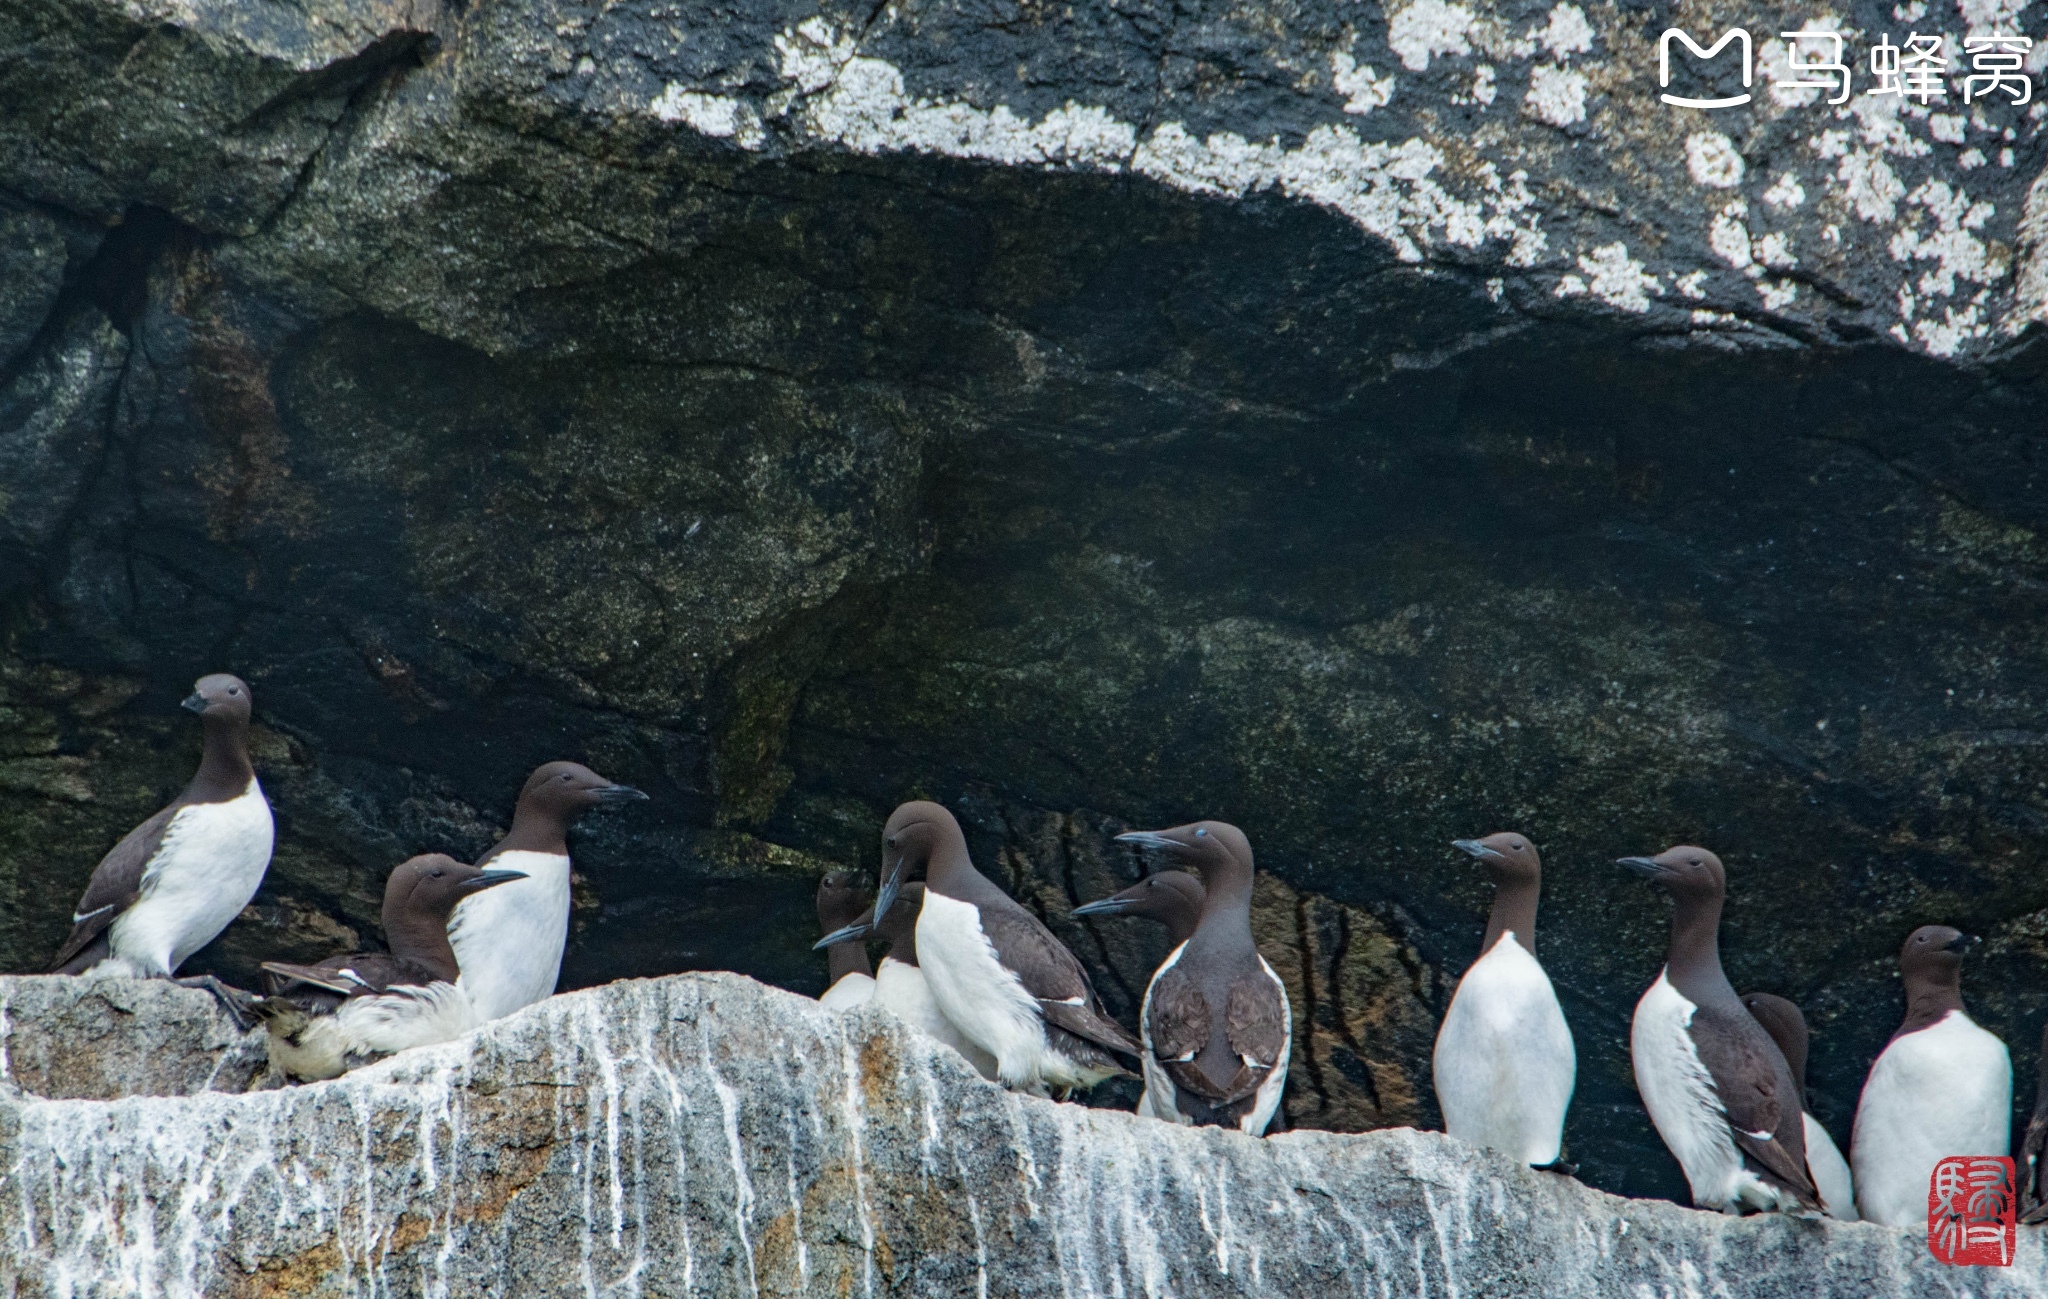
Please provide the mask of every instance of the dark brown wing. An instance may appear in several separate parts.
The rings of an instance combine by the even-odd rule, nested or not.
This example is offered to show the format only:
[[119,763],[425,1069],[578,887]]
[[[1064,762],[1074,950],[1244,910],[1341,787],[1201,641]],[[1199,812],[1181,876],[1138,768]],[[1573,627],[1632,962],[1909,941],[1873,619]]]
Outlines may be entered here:
[[359,953],[343,956],[331,957],[315,965],[302,965],[280,962],[264,962],[261,967],[266,974],[276,976],[281,982],[271,995],[289,994],[296,983],[351,997],[383,992],[396,985],[422,986],[435,980],[434,972],[413,962],[385,953]]
[[1279,986],[1261,966],[1237,978],[1232,988],[1226,1011],[1226,1032],[1231,1051],[1263,1075],[1278,1065],[1287,1046],[1288,1006]]
[[74,972],[63,969],[105,931],[117,917],[137,901],[146,867],[161,845],[171,819],[182,805],[175,802],[128,832],[98,864],[74,913],[74,927],[49,966],[51,972]]
[[1134,1056],[1140,1053],[1139,1044],[1119,1025],[1101,1013],[1094,988],[1079,960],[1035,917],[1021,907],[984,904],[979,908],[983,931],[1004,967],[1017,975],[1023,987],[1037,1000],[1046,1021],[1076,1036],[1106,1048]]
[[1782,1055],[1760,1024],[1737,1003],[1737,1014],[1725,1014],[1711,1005],[1702,1005],[1695,1011],[1690,1032],[1699,1057],[1715,1081],[1736,1145],[1758,1165],[1765,1178],[1780,1183],[1811,1208],[1819,1210],[1818,1196],[1806,1168],[1802,1106]]
[[1204,1074],[1195,1062],[1211,1041],[1213,1026],[1211,1009],[1198,982],[1178,964],[1157,975],[1148,994],[1147,1028],[1154,1059],[1177,1088],[1215,1104],[1224,1102],[1227,1093]]

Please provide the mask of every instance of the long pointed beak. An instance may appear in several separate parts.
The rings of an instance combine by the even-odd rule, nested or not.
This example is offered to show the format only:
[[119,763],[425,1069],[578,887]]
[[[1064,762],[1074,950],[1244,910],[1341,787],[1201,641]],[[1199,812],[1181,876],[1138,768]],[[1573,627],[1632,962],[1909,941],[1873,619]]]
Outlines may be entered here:
[[846,926],[829,934],[814,944],[813,950],[821,950],[828,947],[864,939],[870,936],[874,931],[874,923],[863,921]]
[[878,924],[887,913],[900,893],[904,866],[900,857],[892,870],[888,870],[878,889],[872,909],[873,924]]
[[181,707],[186,710],[198,714],[203,714],[208,706],[208,701],[200,694],[195,692],[181,702]]
[[620,784],[613,784],[595,790],[595,797],[602,803],[613,803],[648,800],[650,796],[636,788]]
[[1132,900],[1113,896],[1076,907],[1070,914],[1074,916],[1105,915],[1122,914],[1128,912],[1134,904]]
[[1496,850],[1477,840],[1460,839],[1452,841],[1452,846],[1481,861],[1501,860],[1504,856]]
[[1157,832],[1132,831],[1115,836],[1115,841],[1152,849],[1175,849],[1182,846],[1179,842]]
[[527,873],[513,870],[492,870],[484,870],[480,875],[460,886],[465,893],[473,894],[500,885],[527,878]]
[[1978,945],[1983,941],[1981,937],[1966,934],[1959,936],[1946,945],[1946,950],[1960,954],[1965,953]]
[[1646,879],[1656,879],[1663,873],[1663,869],[1653,858],[1637,856],[1618,859],[1617,864],[1626,868]]

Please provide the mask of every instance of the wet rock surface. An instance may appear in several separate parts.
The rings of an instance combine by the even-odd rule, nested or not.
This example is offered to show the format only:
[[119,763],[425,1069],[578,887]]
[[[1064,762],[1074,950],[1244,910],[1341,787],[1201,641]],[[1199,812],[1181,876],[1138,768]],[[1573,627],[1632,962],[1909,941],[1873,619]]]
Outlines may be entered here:
[[[1128,1023],[1161,940],[1131,923],[1072,924],[1069,909],[1136,877],[1115,831],[1213,814],[1246,827],[1266,873],[1255,920],[1298,1013],[1288,1121],[1343,1130],[1434,1121],[1427,1058],[1435,1019],[1479,941],[1486,887],[1447,840],[1513,826],[1543,845],[1549,880],[1538,940],[1580,1044],[1581,1084],[1567,1139],[1590,1182],[1630,1194],[1683,1194],[1629,1084],[1626,1017],[1662,956],[1665,906],[1609,862],[1695,839],[1729,863],[1726,960],[1737,986],[1795,997],[1815,1024],[1812,1107],[1844,1143],[1863,1071],[1897,1021],[1892,955],[1912,926],[1936,920],[1985,934],[1965,994],[2031,1078],[2048,946],[2043,588],[2041,114],[2001,103],[1913,105],[1772,89],[1771,41],[1753,106],[1709,115],[1656,102],[1654,14],[1593,4],[1051,9],[318,1],[291,8],[41,0],[0,16],[0,711],[0,961],[38,969],[98,856],[179,787],[198,749],[176,702],[203,670],[235,669],[258,695],[257,767],[279,813],[279,853],[255,906],[192,966],[248,981],[259,959],[312,959],[373,941],[383,873],[415,851],[480,851],[533,764],[573,756],[656,797],[584,825],[568,983],[725,966],[814,992],[810,890],[823,869],[875,866],[877,827],[896,800],[934,796],[959,810],[977,856],[1085,956]],[[1704,5],[1687,22],[1791,31],[1806,12]],[[1862,3],[1840,10],[1852,58],[1904,21]],[[1958,39],[2009,14],[1974,4],[1923,18]]]
[[[955,1057],[876,1010],[841,1016],[738,976],[708,975],[627,982],[558,997],[455,1043],[413,1051],[334,1082],[258,1093],[48,1100],[11,1089],[0,1097],[0,1135],[11,1183],[0,1203],[0,1269],[22,1293],[182,1293],[548,1294],[579,1290],[709,1294],[1316,1295],[1340,1291],[1548,1296],[1705,1293],[1742,1297],[2025,1296],[2048,1284],[2040,1230],[2026,1229],[2011,1269],[1949,1269],[1907,1229],[1720,1216],[1655,1201],[1627,1201],[1403,1127],[1356,1136],[1300,1131],[1262,1140],[1015,1096],[979,1080]],[[15,979],[6,990],[15,1007],[33,982]]]

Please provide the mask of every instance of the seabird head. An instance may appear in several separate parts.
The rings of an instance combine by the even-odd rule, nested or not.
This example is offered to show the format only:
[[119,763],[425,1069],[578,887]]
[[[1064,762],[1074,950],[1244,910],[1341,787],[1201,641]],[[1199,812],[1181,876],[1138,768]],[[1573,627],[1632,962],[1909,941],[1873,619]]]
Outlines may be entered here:
[[820,881],[816,897],[816,910],[821,930],[828,933],[849,926],[868,906],[868,900],[856,874],[852,871],[840,870],[827,873]]
[[814,945],[813,951],[844,943],[878,938],[890,945],[892,954],[909,964],[915,964],[915,926],[924,901],[924,884],[917,882],[907,882],[901,886],[897,905],[878,921],[872,907],[861,912],[847,924],[829,933]]
[[1619,864],[1660,885],[1679,899],[1717,899],[1725,894],[1725,871],[1719,858],[1709,850],[1694,846],[1682,845],[1668,849],[1655,857],[1631,857],[1618,859]]
[[945,849],[956,849],[964,855],[965,838],[956,819],[946,808],[934,802],[919,800],[900,804],[888,819],[883,832],[883,862],[874,911],[878,918],[887,916],[902,887],[919,868],[929,868],[935,853]]
[[574,762],[556,761],[542,765],[532,773],[521,792],[517,810],[547,814],[566,825],[589,809],[598,805],[647,799],[647,795],[635,788],[615,783]]
[[1117,841],[1165,853],[1173,860],[1196,869],[1209,887],[1215,883],[1212,872],[1233,867],[1241,868],[1248,873],[1253,869],[1254,857],[1248,839],[1237,827],[1220,821],[1204,820],[1159,831],[1134,831],[1115,836]]
[[1518,880],[1539,881],[1541,870],[1540,856],[1532,841],[1526,836],[1512,832],[1499,832],[1478,840],[1468,839],[1453,840],[1453,846],[1484,863],[1495,883]]
[[1902,973],[1907,975],[1924,974],[1940,976],[1958,976],[1963,956],[1983,940],[1948,926],[1928,925],[1914,930],[1902,946],[1899,960]]
[[1196,877],[1183,871],[1166,870],[1149,875],[1134,885],[1108,897],[1074,908],[1073,916],[1106,915],[1132,915],[1166,922],[1178,913],[1199,915],[1205,896],[1204,886]]
[[505,883],[527,878],[525,872],[475,867],[443,854],[424,854],[407,860],[394,869],[386,884],[384,907],[386,928],[391,929],[395,913],[436,918],[444,925],[458,903],[464,898]]
[[224,720],[248,723],[252,709],[252,696],[248,684],[232,674],[218,673],[202,677],[195,683],[194,692],[181,703],[183,708],[209,720]]

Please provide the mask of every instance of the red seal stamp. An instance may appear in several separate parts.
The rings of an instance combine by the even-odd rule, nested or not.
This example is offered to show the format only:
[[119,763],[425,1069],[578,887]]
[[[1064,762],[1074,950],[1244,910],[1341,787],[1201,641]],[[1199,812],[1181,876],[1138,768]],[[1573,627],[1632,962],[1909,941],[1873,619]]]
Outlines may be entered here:
[[1939,1161],[1931,1174],[1928,1201],[1928,1249],[1939,1261],[1955,1265],[2010,1266],[2016,1245],[2016,1185],[2014,1160],[2003,1156],[1950,1156]]

